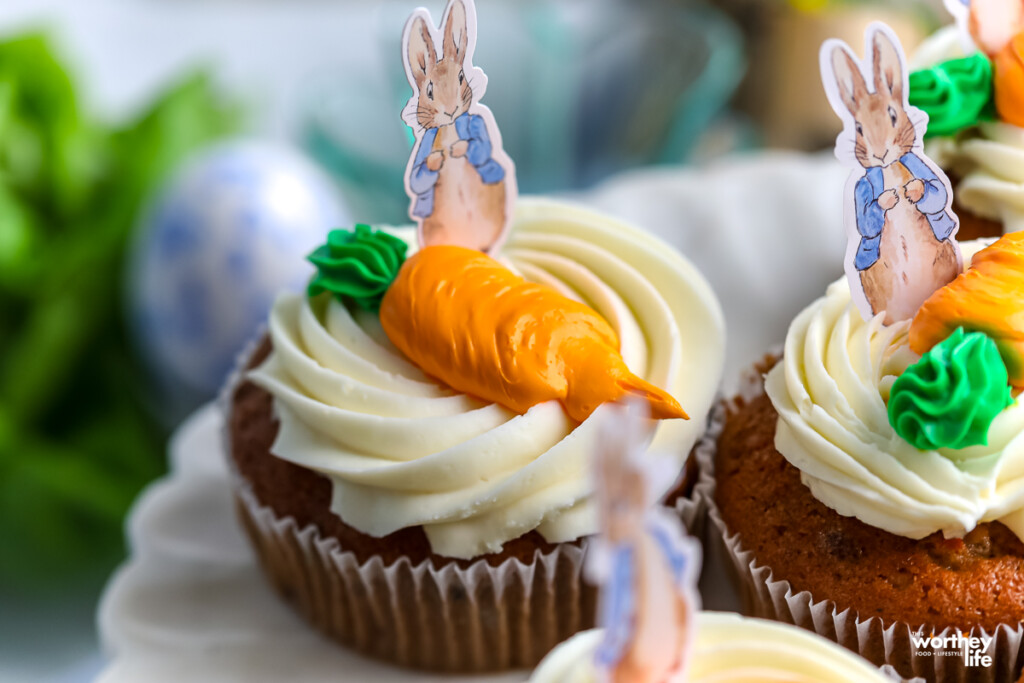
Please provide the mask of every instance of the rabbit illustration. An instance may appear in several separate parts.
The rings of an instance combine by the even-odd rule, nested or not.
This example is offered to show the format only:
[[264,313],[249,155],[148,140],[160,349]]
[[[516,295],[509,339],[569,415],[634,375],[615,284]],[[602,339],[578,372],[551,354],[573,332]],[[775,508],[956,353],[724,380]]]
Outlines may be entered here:
[[[911,318],[929,296],[960,274],[961,258],[954,236],[959,224],[950,209],[951,200],[948,179],[926,159],[920,144],[922,134],[912,117],[924,116],[915,108],[908,114],[907,83],[902,52],[886,26],[876,25],[869,29],[870,69],[863,70],[845,45],[836,40],[826,43],[822,61],[828,57],[836,87],[833,106],[844,120],[843,107],[849,115],[846,133],[854,132],[853,155],[864,173],[852,187],[857,235],[852,257],[868,307],[873,316],[885,310],[884,324]],[[869,90],[863,73],[873,73],[873,90]]]
[[633,403],[626,410],[618,406],[608,407],[596,451],[597,499],[602,532],[595,554],[604,558],[604,571],[594,571],[603,587],[600,617],[606,633],[597,660],[610,683],[662,683],[683,679],[686,652],[694,631],[693,616],[699,602],[694,590],[700,548],[682,530],[678,521],[656,505],[652,483],[675,473],[660,472],[643,452],[644,408]]
[[407,190],[412,198],[411,216],[419,222],[420,245],[451,244],[493,252],[500,244],[507,227],[515,191],[513,165],[501,147],[500,134],[489,109],[477,103],[487,82],[483,72],[471,66],[471,55],[475,41],[475,8],[471,0],[452,0],[446,8],[441,58],[437,54],[431,19],[425,10],[418,10],[408,22],[403,40],[407,74],[415,92],[402,116],[416,133],[417,144],[409,163],[406,176]]

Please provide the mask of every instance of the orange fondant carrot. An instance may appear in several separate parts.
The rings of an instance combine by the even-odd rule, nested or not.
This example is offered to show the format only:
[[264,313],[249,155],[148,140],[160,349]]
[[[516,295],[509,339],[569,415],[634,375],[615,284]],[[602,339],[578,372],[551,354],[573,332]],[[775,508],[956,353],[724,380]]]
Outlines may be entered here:
[[1000,119],[1015,126],[1024,126],[1024,31],[1014,36],[993,58],[993,81],[995,105]]
[[958,327],[983,332],[995,340],[1009,371],[1011,384],[1019,388],[1024,387],[1024,232],[1010,233],[975,255],[968,270],[944,287],[936,291],[922,306],[914,318],[909,332],[909,342],[912,350],[922,355],[951,334]]
[[618,337],[608,323],[591,308],[563,296],[547,286],[530,283],[479,251],[455,246],[426,246],[406,261],[381,302],[380,319],[388,338],[424,371],[459,391],[501,404],[520,414],[542,401],[560,400],[571,418],[582,422],[601,404],[633,394],[646,400],[655,419],[688,417],[670,394],[630,373],[620,354]]

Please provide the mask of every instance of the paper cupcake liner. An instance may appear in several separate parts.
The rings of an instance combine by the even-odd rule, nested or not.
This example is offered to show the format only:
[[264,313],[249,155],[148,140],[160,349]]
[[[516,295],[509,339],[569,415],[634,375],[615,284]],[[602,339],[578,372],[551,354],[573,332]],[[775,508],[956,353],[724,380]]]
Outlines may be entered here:
[[[730,532],[715,502],[715,459],[718,437],[721,433],[731,401],[722,401],[713,410],[711,420],[712,427],[697,451],[700,472],[695,494],[707,511],[710,550],[729,559],[724,564],[738,587],[745,614],[797,625],[829,639],[866,658],[886,671],[898,673],[899,678],[932,683],[1016,683],[1015,673],[1024,657],[1021,647],[1024,629],[1020,624],[1005,624],[990,632],[978,627],[964,633],[965,637],[994,637],[994,641],[984,653],[992,658],[992,666],[968,666],[962,650],[932,646],[931,641],[924,648],[914,644],[914,638],[927,634],[931,638],[947,639],[957,636],[958,630],[952,627],[938,632],[903,622],[887,623],[877,617],[862,618],[850,609],[839,611],[834,602],[816,597],[807,591],[796,592],[788,581],[775,578],[771,568],[759,564],[753,553],[744,547],[739,535]],[[745,379],[737,398],[748,400],[763,392],[763,381],[758,370]]]
[[[231,458],[229,420],[225,419],[224,448],[232,471],[239,516],[260,563],[273,586],[312,625],[335,640],[366,655],[411,668],[449,672],[482,672],[535,666],[552,648],[573,634],[593,626],[597,591],[582,579],[587,542],[558,544],[550,553],[537,552],[529,563],[513,557],[493,566],[484,558],[467,564],[451,562],[437,568],[430,559],[414,564],[404,557],[386,566],[379,556],[361,562],[334,537],[324,538],[312,524],[302,529],[293,517],[281,517],[258,501]],[[244,377],[244,371],[261,340],[260,335],[245,349],[220,398],[223,415],[230,416],[232,396]],[[704,505],[689,497],[680,497],[673,506],[688,529],[698,529],[705,519]]]
[[553,646],[592,623],[596,594],[581,578],[585,547],[565,543],[527,563],[511,557],[495,567],[481,559],[464,568],[453,562],[436,569],[429,560],[414,565],[405,557],[386,567],[378,556],[360,564],[353,553],[343,550],[335,538],[323,539],[314,526],[299,529],[293,518],[279,518],[244,489],[238,495],[240,516],[263,568],[275,587],[312,625],[334,639],[369,656],[412,668],[452,672],[478,672],[534,666]]

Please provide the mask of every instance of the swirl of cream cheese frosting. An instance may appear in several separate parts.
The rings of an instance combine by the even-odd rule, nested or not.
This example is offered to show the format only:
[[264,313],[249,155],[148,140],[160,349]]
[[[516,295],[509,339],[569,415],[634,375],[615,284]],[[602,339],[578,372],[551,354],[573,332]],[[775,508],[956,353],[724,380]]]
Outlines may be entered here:
[[[276,456],[325,475],[333,484],[331,510],[352,527],[377,538],[407,527],[422,526],[435,554],[465,559],[500,550],[504,543],[534,529],[552,543],[574,540],[597,531],[588,459],[603,408],[579,425],[571,422],[557,401],[538,404],[522,415],[453,391],[425,376],[390,344],[375,314],[348,308],[332,298],[283,295],[274,305],[269,322],[273,354],[248,377],[271,393],[281,428],[271,450]],[[619,335],[622,356],[632,372],[672,393],[693,418],[689,419],[654,422],[651,449],[683,464],[700,433],[716,392],[724,360],[724,321],[717,300],[698,270],[672,249],[648,233],[574,206],[536,198],[520,198],[508,242],[498,258],[528,279],[550,285],[566,296],[583,301],[605,317]],[[392,231],[412,244],[415,234],[409,228]]]
[[939,139],[929,143],[926,150],[942,166],[960,178],[955,190],[958,202],[965,208],[980,217],[1002,222],[1004,233],[1024,230],[1024,129],[1004,122],[986,121],[955,137]]
[[[998,121],[982,121],[975,126],[954,136],[929,138],[926,142],[925,151],[938,165],[960,178],[955,190],[959,204],[978,216],[1003,223],[1004,233],[1015,232],[1024,229],[1024,128]],[[912,61],[911,68],[929,67],[948,59],[954,59],[965,55],[963,42],[958,29],[952,26],[940,30],[921,45]]]
[[[881,315],[866,322],[852,301],[845,277],[829,286],[826,295],[813,303],[794,319],[787,334],[783,359],[767,374],[764,387],[779,415],[775,441],[776,449],[801,472],[802,481],[817,499],[841,515],[850,516],[891,533],[916,539],[941,531],[948,537],[961,537],[981,522],[999,520],[1024,539],[1024,402],[1015,401],[998,415],[989,428],[988,444],[959,449],[919,450],[898,436],[888,421],[886,404],[890,387],[900,373],[920,358],[908,346],[909,320],[883,327]],[[987,243],[981,240],[961,244],[966,263]]]
[[[824,680],[833,683],[856,683],[885,682],[890,680],[866,660],[819,636],[794,626],[757,619],[744,618],[735,613],[699,612],[697,616],[697,631],[693,650],[687,660],[687,683],[819,683]],[[593,629],[576,635],[553,650],[538,666],[527,683],[597,683],[599,679],[594,662],[594,655],[601,642],[602,630]]]

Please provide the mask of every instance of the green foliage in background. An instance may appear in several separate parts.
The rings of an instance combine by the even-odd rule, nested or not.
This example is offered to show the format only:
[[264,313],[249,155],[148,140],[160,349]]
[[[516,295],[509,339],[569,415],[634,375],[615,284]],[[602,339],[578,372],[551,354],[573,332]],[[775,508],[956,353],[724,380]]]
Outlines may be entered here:
[[237,128],[238,111],[217,99],[206,75],[194,74],[165,91],[138,119],[116,127],[94,120],[83,111],[74,83],[45,36],[31,34],[0,43],[0,586],[63,580],[107,567],[120,553],[124,512],[144,484],[162,472],[164,436],[145,408],[140,373],[131,356],[121,315],[123,259],[140,207],[171,168],[193,150]]

